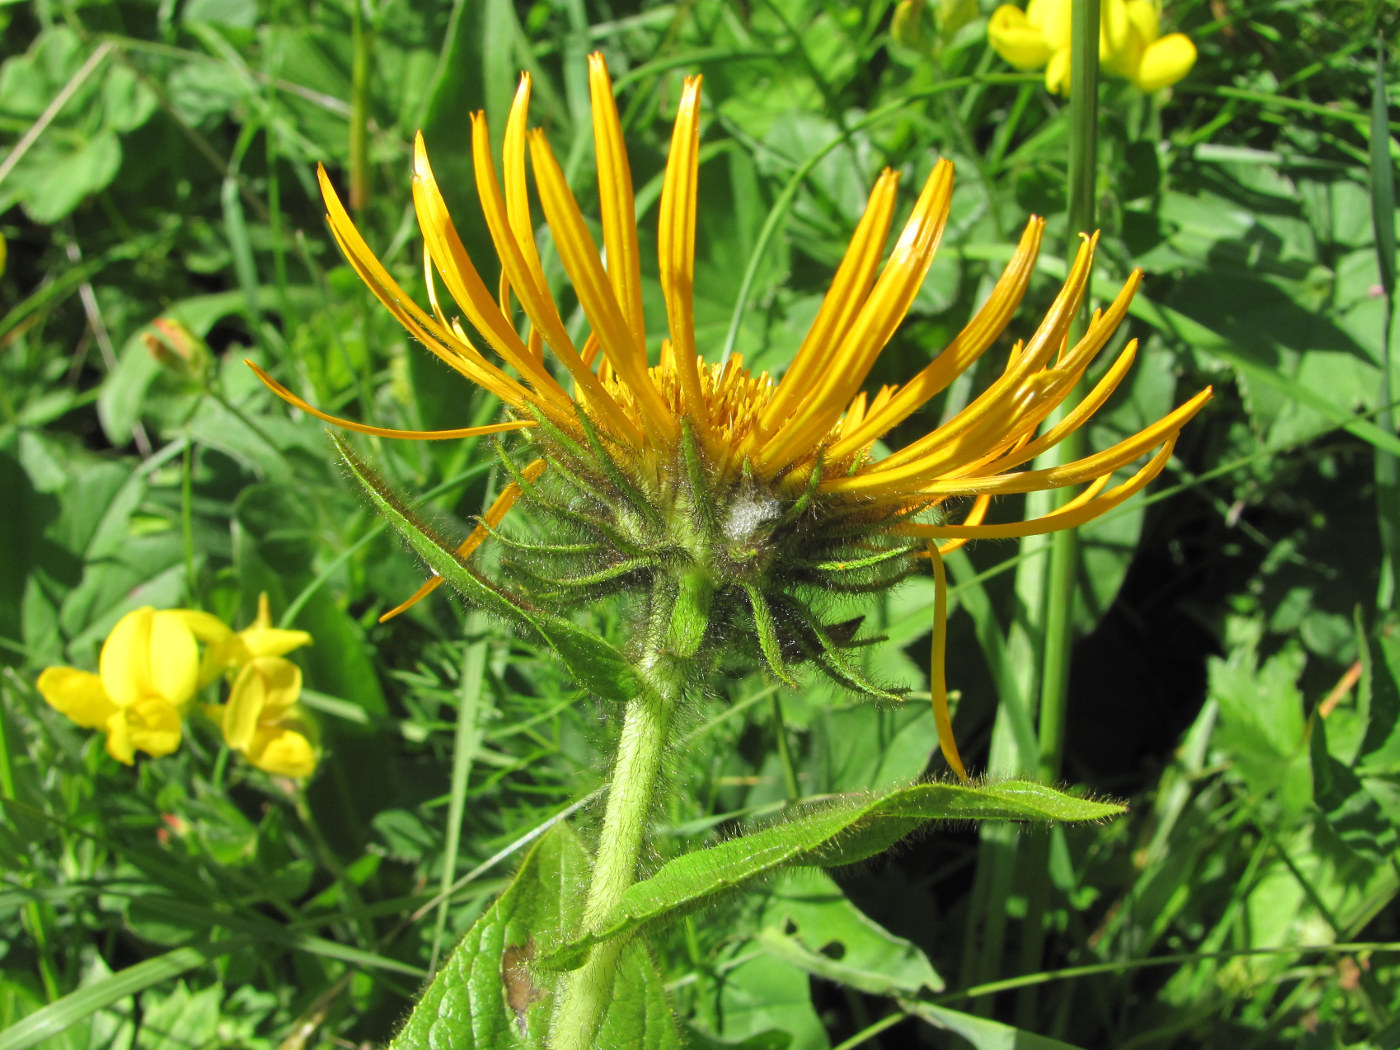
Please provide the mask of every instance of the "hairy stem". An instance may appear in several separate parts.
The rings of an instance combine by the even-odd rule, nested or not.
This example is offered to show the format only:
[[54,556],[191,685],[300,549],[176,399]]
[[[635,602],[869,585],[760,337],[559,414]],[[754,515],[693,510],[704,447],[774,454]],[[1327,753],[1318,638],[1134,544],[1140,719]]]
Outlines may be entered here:
[[[678,676],[659,674],[661,661],[656,660],[643,670],[649,686],[628,704],[583,920],[586,929],[597,929],[610,914],[625,891],[634,883],[639,856],[668,740],[671,719],[680,684]],[[565,976],[551,1031],[551,1050],[591,1050],[611,997],[625,938],[614,938],[596,946],[583,966]]]

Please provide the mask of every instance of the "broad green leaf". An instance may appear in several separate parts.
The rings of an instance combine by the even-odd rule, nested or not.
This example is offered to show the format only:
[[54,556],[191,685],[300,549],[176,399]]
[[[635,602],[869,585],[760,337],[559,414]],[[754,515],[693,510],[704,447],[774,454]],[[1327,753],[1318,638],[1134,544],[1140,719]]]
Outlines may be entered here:
[[641,941],[635,941],[624,950],[619,966],[611,1004],[598,1037],[598,1046],[624,1048],[628,1050],[680,1050],[685,1044],[680,1035],[675,1016],[665,989],[665,983],[655,961]]
[[830,1044],[825,1027],[812,1001],[810,976],[798,966],[765,953],[759,953],[725,971],[719,992],[719,1015],[722,1025],[721,1035],[726,1041],[741,1040],[740,1047],[748,1050],[828,1050]]
[[672,921],[749,880],[793,866],[834,867],[866,860],[932,820],[1101,820],[1124,812],[1123,805],[1078,798],[1034,782],[1010,780],[984,784],[923,783],[896,789],[879,796],[849,796],[805,807],[793,818],[670,861],[649,878],[632,886],[622,897],[612,917],[595,932],[556,947],[543,957],[542,965],[566,970],[581,965],[594,943]]
[[1003,1023],[930,1004],[901,1002],[905,1010],[937,1028],[955,1033],[968,1041],[975,1050],[1079,1050],[1073,1045]]
[[42,142],[27,154],[11,175],[12,188],[20,200],[27,215],[36,223],[48,225],[58,222],[77,208],[87,196],[107,187],[117,175],[122,159],[122,148],[117,133],[105,130],[75,143],[60,143],[56,140]]
[[765,904],[758,941],[768,952],[818,976],[874,995],[917,994],[922,990],[941,991],[945,985],[921,950],[911,942],[889,933],[857,909],[828,875],[818,870],[789,872]]
[[496,587],[458,556],[448,544],[433,536],[399,501],[363,461],[335,434],[331,438],[353,474],[382,515],[424,561],[474,604],[511,621],[530,626],[553,648],[578,683],[603,699],[623,703],[638,694],[641,685],[625,656],[603,639],[558,616],[525,605],[518,599]]
[[[577,918],[576,888],[584,883],[590,865],[575,833],[562,822],[547,832],[527,855],[509,888],[472,926],[422,996],[390,1050],[494,1050],[543,1048],[551,1016],[552,975],[540,973],[532,964],[540,934],[570,926]],[[631,944],[621,957],[612,1002],[599,1035],[598,1046],[638,1050],[680,1050],[683,1046],[660,972],[642,943]]]
[[1210,666],[1210,694],[1220,703],[1221,725],[1215,736],[1215,744],[1225,749],[1252,792],[1264,795],[1277,791],[1279,800],[1289,812],[1297,814],[1312,798],[1312,780],[1302,696],[1297,685],[1307,659],[1300,646],[1290,643],[1260,664],[1254,645],[1241,638],[1227,660],[1213,659]]
[[550,1017],[549,988],[541,987],[531,966],[540,934],[570,923],[575,909],[573,890],[586,878],[589,863],[573,831],[561,822],[549,830],[527,854],[511,885],[472,926],[424,992],[401,1032],[390,1044],[390,1050],[494,1050],[542,1047]]

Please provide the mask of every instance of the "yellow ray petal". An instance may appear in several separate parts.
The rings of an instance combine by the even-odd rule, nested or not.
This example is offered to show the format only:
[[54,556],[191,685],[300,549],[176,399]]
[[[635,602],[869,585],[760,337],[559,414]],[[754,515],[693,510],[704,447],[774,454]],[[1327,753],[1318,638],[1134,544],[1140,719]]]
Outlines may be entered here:
[[327,414],[311,405],[279,383],[254,362],[244,358],[244,363],[248,365],[274,394],[303,412],[343,429],[388,438],[422,440],[440,440],[473,437],[528,428],[537,425],[531,420],[514,420],[474,427],[425,431],[382,428],[356,422]]
[[[1011,428],[1037,422],[1033,414],[1036,399],[1048,400],[1045,380],[1037,378],[1050,356],[1060,347],[1086,287],[1097,235],[1085,240],[1063,288],[1032,339],[1020,353],[1014,353],[1005,373],[952,420],[881,461],[868,471],[854,477],[829,479],[821,484],[824,491],[858,491],[891,495],[915,490],[921,481],[964,462],[977,459],[985,449],[996,444],[998,435],[1009,442],[1018,438]],[[1116,302],[1125,311],[1140,274],[1134,273]],[[1103,321],[1121,316],[1116,310],[1107,315]],[[1043,406],[1046,413],[1053,408],[1053,403]],[[1097,338],[1097,330],[1091,327],[1090,336]]]
[[628,327],[632,333],[637,355],[645,368],[646,358],[646,335],[641,287],[640,258],[631,172],[609,73],[602,53],[595,52],[589,56],[589,82],[604,244],[607,258],[607,272]]
[[869,196],[867,204],[817,316],[763,413],[761,425],[765,432],[771,431],[793,411],[809,391],[812,382],[846,333],[865,300],[874,281],[892,219],[899,174],[886,168],[878,178]]
[[1060,421],[1044,434],[1017,450],[1013,456],[997,459],[994,465],[996,473],[1032,460],[1047,450],[1054,447],[1068,435],[1084,424],[1109,398],[1130,369],[1135,359],[1137,340],[1131,340],[1092,390]]
[[1153,458],[1127,481],[1098,497],[1084,502],[1078,500],[1040,517],[1027,521],[988,525],[932,525],[917,523],[896,524],[891,530],[892,534],[936,540],[961,538],[972,539],[1002,539],[1044,534],[1078,526],[1090,521],[1125,501],[1152,481],[1171,458],[1177,435],[1172,434]]
[[703,441],[710,429],[703,402],[694,334],[693,295],[700,95],[701,78],[697,76],[685,79],[667,161],[661,197],[658,242],[660,279],[667,312],[670,336],[686,409]]
[[491,157],[489,132],[483,112],[472,114],[472,143],[476,184],[489,231],[502,266],[525,312],[583,393],[587,406],[596,410],[620,439],[639,441],[641,436],[597,378],[583,363],[566,330],[547,288],[536,284],[510,226],[505,203]]
[[932,630],[930,681],[933,711],[940,748],[947,762],[961,781],[965,782],[969,779],[957,748],[947,702],[946,672],[947,583],[945,570],[938,546],[930,542],[928,549],[935,579],[934,625]]
[[1001,275],[987,300],[971,322],[918,374],[894,394],[880,412],[872,412],[861,427],[844,435],[827,453],[833,460],[840,459],[892,429],[944,389],[978,359],[1003,331],[1020,303],[1033,272],[1045,224],[1043,219],[1033,217],[1028,223],[1012,259]]
[[487,389],[508,403],[518,406],[528,399],[524,389],[515,381],[487,362],[462,338],[453,331],[442,327],[436,318],[421,310],[389,275],[361,238],[332,188],[323,169],[318,169],[332,233],[347,260],[376,297],[409,332],[448,365],[473,382]]
[[644,356],[640,355],[585,222],[543,132],[535,130],[530,137],[531,156],[542,205],[558,252],[585,314],[611,366],[635,396],[650,433],[668,439],[678,434],[677,422],[649,376]]
[[1069,463],[1049,468],[988,476],[951,479],[927,484],[918,489],[921,494],[931,496],[970,495],[988,493],[1001,494],[1024,493],[1084,483],[1126,465],[1161,443],[1169,435],[1174,434],[1210,400],[1213,391],[1209,387],[1143,431],[1102,451]]
[[[502,358],[525,376],[539,396],[560,409],[567,405],[567,396],[538,358],[531,354],[516,332],[502,305],[495,302],[467,253],[448,211],[430,163],[423,138],[420,132],[415,138],[413,190],[417,219],[426,244],[451,295],[466,314],[467,318]],[[521,390],[515,403],[519,403],[523,394]]]
[[534,238],[534,229],[530,214],[526,178],[526,135],[531,84],[530,73],[522,72],[519,84],[507,121],[503,146],[503,170],[506,208],[509,224],[527,267],[536,286],[543,289],[548,287],[543,271]]
[[[505,487],[482,517],[484,524],[476,527],[455,550],[459,557],[466,558],[490,535],[489,529],[499,525],[523,491],[517,482],[512,482]],[[403,613],[433,592],[445,582],[443,577],[435,575],[423,584],[410,598],[381,616],[379,622],[385,622]],[[532,481],[541,475],[547,467],[544,459],[536,459],[523,467],[522,474],[527,481]]]
[[[980,525],[984,519],[991,503],[991,495],[983,495],[977,497],[964,520],[962,525]],[[960,548],[971,541],[966,537],[950,540],[935,547],[939,555],[945,555]]]
[[864,380],[876,358],[905,315],[931,263],[945,227],[951,201],[953,170],[951,163],[941,160],[934,168],[885,267],[841,345],[824,363],[811,391],[795,415],[781,426],[769,443],[759,450],[760,467],[770,471],[779,469],[821,440]]

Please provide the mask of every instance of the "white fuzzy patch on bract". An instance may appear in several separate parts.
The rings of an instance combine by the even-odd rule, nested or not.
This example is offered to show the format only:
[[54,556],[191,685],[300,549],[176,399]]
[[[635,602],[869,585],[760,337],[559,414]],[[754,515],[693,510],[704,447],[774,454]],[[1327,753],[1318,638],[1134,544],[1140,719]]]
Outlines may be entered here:
[[723,531],[727,539],[735,543],[743,543],[750,540],[763,525],[780,517],[782,510],[781,504],[770,493],[754,488],[737,495],[730,507]]

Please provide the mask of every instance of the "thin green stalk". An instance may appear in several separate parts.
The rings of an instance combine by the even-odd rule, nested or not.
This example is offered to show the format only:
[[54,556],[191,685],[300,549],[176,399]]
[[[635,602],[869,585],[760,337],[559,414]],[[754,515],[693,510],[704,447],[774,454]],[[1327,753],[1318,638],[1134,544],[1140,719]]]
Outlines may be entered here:
[[186,443],[182,453],[181,476],[181,531],[184,563],[185,567],[187,600],[194,603],[192,607],[198,608],[197,579],[195,564],[195,547],[193,531],[192,452],[192,444]]
[[369,74],[373,37],[372,31],[365,26],[364,7],[367,0],[352,0],[352,44],[353,48],[349,155],[349,205],[352,212],[358,213],[367,204],[369,195],[368,132]]
[[795,766],[792,757],[779,694],[775,689],[770,696],[770,705],[774,735],[783,776],[786,797],[789,802],[796,802],[801,796]]
[[[1069,184],[1069,237],[1065,259],[1072,259],[1081,233],[1091,233],[1095,228],[1096,134],[1098,114],[1098,70],[1099,0],[1074,0],[1072,15]],[[1063,746],[1064,708],[1072,627],[1072,607],[1078,555],[1078,532],[1070,528],[1052,534],[1045,609],[1045,644],[1042,667],[1039,772],[1047,783],[1059,775]],[[1071,432],[1057,447],[1057,463],[1069,462],[1084,455],[1083,429]],[[1083,334],[1085,308],[1070,329],[1071,345]],[[1068,394],[1065,404],[1077,402],[1082,386]],[[1065,493],[1055,502],[1062,503],[1069,497]]]
[[[584,911],[583,928],[595,929],[606,921],[624,893],[635,881],[637,865],[666,750],[674,707],[681,691],[682,677],[654,644],[653,653],[643,657],[641,669],[648,685],[628,704],[609,791],[605,816]],[[550,1050],[587,1050],[595,1046],[595,1038],[611,999],[617,970],[626,939],[618,936],[595,947],[584,965],[566,975],[551,1030]]]
[[[989,764],[994,771],[1037,775],[1048,783],[1058,777],[1062,756],[1075,578],[1079,557],[1077,536],[1073,530],[1022,539],[1022,558],[1015,583],[1018,617],[1007,637],[1006,660],[1020,696],[1030,698],[1037,711],[1038,736],[1035,754],[1026,754],[1008,719],[997,716]],[[1043,917],[1048,899],[1048,840],[1036,836],[1023,841],[1014,829],[989,824],[982,828],[973,909],[977,932],[965,954],[964,980],[983,983],[1001,970],[1005,951],[1006,909],[1017,871],[1025,874],[1028,910],[1021,945],[1021,967],[1037,968],[1044,943]],[[1099,0],[1074,0],[1072,11],[1069,185],[1069,245],[1065,259],[1074,259],[1080,234],[1093,229],[1096,161]],[[1048,453],[1036,466],[1054,466],[1083,455],[1082,439],[1075,432]],[[1040,492],[1026,496],[1027,518],[1051,512],[1061,501],[1056,493]],[[1018,1001],[1018,1015],[1032,1015],[1037,1008],[1031,991]],[[1083,332],[1083,324],[1077,321],[1070,331],[1071,345]],[[985,1012],[991,1001],[980,998],[973,1010]],[[1066,403],[1078,400],[1072,391]]]
[[[445,841],[444,858],[439,885],[441,899],[435,920],[429,971],[436,973],[445,930],[451,887],[454,879],[468,784],[475,757],[480,744],[487,644],[484,638],[478,637],[467,647],[463,664],[461,692],[453,750],[453,765]],[[485,615],[475,611],[468,617],[467,634],[479,636],[486,624]]]
[[[1390,157],[1391,138],[1388,127],[1388,109],[1385,76],[1385,51],[1383,37],[1377,41],[1376,72],[1373,88],[1370,142],[1371,194],[1374,235],[1384,299],[1380,390],[1377,423],[1388,435],[1396,433],[1391,371],[1391,352],[1396,282],[1396,242],[1394,234],[1395,191],[1393,166]],[[1396,593],[1400,590],[1400,461],[1391,453],[1377,449],[1375,464],[1378,521],[1384,561],[1376,604],[1381,611],[1391,610]]]
[[[1050,535],[1042,611],[1043,647],[1041,656],[1037,772],[1042,781],[1049,784],[1059,777],[1062,764],[1070,663],[1073,640],[1073,612],[1080,547],[1077,529],[1066,529]],[[1070,136],[1067,197],[1069,202],[1067,260],[1074,257],[1080,235],[1091,234],[1095,228],[1100,0],[1073,0],[1071,42]],[[1042,834],[1027,840],[1022,869],[1030,878],[1025,888],[1027,911],[1020,953],[1020,971],[1033,972],[1041,968],[1051,887],[1048,869],[1050,837]],[[1084,454],[1083,430],[1078,428],[1048,453],[1048,466],[1071,462]],[[1033,1028],[1038,1010],[1038,989],[1032,985],[1017,995],[1016,1023]],[[1083,335],[1088,307],[1088,296],[1083,309],[1070,328],[1069,342],[1071,346]],[[1068,406],[1078,402],[1083,389],[1082,379],[1064,400]],[[1059,506],[1070,498],[1069,492],[1050,493],[1051,506]]]

